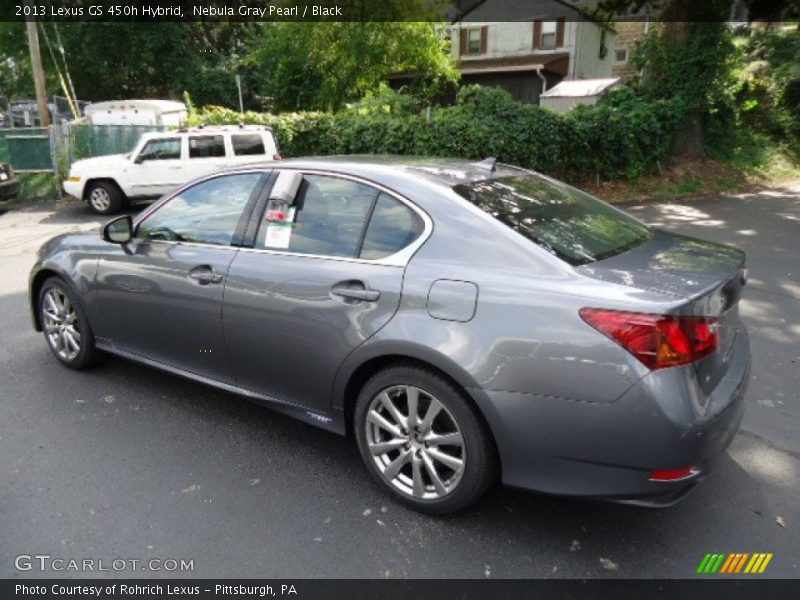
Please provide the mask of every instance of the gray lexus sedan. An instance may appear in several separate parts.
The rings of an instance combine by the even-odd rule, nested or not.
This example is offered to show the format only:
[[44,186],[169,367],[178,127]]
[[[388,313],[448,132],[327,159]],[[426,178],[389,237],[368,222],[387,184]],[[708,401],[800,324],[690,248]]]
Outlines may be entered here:
[[449,513],[473,503],[493,482],[540,492],[663,506],[679,500],[707,474],[740,425],[750,360],[748,337],[736,308],[746,277],[743,253],[736,248],[657,230],[574,188],[534,172],[498,163],[400,157],[344,156],[261,164],[225,171],[191,182],[138,215],[115,218],[98,234],[61,235],[44,244],[30,276],[30,300],[34,323],[59,361],[72,368],[89,367],[99,351],[110,352],[235,393],[322,428],[355,437],[364,462],[380,486],[401,502],[428,513]]

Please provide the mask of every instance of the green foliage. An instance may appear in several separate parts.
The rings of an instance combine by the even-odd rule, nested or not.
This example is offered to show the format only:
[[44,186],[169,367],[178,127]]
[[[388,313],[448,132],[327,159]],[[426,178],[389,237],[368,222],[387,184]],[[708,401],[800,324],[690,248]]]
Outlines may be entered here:
[[[667,153],[682,116],[680,104],[668,100],[644,101],[629,89],[621,89],[596,106],[581,107],[567,114],[559,114],[537,106],[516,102],[504,89],[465,85],[460,91],[455,106],[413,112],[414,100],[392,93],[374,95],[339,112],[245,113],[244,123],[271,125],[276,132],[284,156],[372,153],[377,154],[402,154],[457,157],[479,160],[493,155],[500,161],[531,168],[556,176],[576,181],[594,178],[638,177]],[[222,124],[240,122],[237,112],[218,107],[207,107],[191,117],[192,124]]]
[[250,31],[247,41],[247,58],[245,63],[253,79],[258,81],[257,90],[271,109],[280,111],[306,109],[338,111],[348,102],[376,89],[391,73],[412,73],[416,75],[413,84],[415,93],[422,98],[431,98],[443,85],[456,79],[457,73],[453,65],[441,24],[425,22],[281,22],[267,23]]

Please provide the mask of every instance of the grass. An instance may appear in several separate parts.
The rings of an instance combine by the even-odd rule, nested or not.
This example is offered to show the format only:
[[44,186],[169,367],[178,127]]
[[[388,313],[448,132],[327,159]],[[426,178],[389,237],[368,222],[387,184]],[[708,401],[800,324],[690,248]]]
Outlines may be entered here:
[[59,193],[59,188],[52,172],[21,173],[17,171],[17,177],[20,179],[21,185],[20,193],[17,199],[26,201],[29,200],[46,199],[58,197]]
[[800,157],[785,146],[775,144],[764,138],[750,138],[747,142],[738,144],[728,152],[727,156],[713,156],[703,161],[680,161],[668,165],[658,172],[629,181],[614,181],[584,186],[592,193],[610,202],[645,201],[663,201],[732,193],[744,193],[793,181],[800,180]]

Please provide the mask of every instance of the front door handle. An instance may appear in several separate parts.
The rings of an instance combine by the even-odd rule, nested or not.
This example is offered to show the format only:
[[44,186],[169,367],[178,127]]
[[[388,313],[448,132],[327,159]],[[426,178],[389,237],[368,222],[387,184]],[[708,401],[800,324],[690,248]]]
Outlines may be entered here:
[[352,300],[368,302],[376,302],[380,297],[380,292],[377,290],[367,288],[362,282],[351,282],[350,286],[354,284],[358,285],[358,287],[350,287],[346,285],[340,284],[336,285],[331,289],[331,293],[340,297]]
[[215,271],[210,265],[203,265],[194,268],[189,272],[188,276],[202,285],[206,285],[212,283],[220,283],[224,277]]

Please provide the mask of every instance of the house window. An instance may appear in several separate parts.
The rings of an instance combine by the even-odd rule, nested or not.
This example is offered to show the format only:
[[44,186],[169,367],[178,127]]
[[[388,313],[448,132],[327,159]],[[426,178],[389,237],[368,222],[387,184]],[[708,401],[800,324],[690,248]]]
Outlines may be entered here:
[[477,28],[472,28],[468,30],[468,35],[467,54],[481,54],[481,29]]
[[624,63],[628,62],[628,48],[616,48],[616,62],[620,63]]
[[551,50],[556,48],[557,28],[557,23],[553,21],[551,22],[542,22],[540,45],[540,49],[547,50]]

